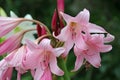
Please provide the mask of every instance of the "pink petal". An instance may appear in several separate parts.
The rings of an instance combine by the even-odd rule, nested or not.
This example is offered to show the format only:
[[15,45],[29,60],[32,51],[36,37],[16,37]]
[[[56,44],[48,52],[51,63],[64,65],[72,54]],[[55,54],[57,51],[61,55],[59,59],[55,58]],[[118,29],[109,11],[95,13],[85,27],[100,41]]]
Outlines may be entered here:
[[35,70],[30,70],[32,76],[33,78],[35,74]]
[[40,80],[52,80],[52,76],[49,68],[46,68],[44,71],[44,73],[41,78]]
[[90,14],[88,10],[86,9],[85,9],[79,13],[75,18],[82,24],[87,24],[89,21]]
[[101,49],[100,47],[100,51],[103,52],[110,52],[108,51],[112,50],[112,46],[110,45],[104,45],[104,47],[103,45]]
[[13,66],[13,67],[22,65],[22,61],[24,56],[25,56],[26,52],[25,46],[23,46],[17,50],[14,54],[13,58],[10,60],[9,64]]
[[62,47],[58,48],[55,48],[54,51],[55,51],[54,54],[57,58],[58,57],[63,53],[65,52],[65,49]]
[[36,71],[34,76],[34,80],[41,80],[41,78],[44,72],[45,71],[41,69],[40,66],[36,69]]
[[9,67],[3,75],[3,76],[1,80],[11,80],[12,76],[13,68],[11,67]]
[[5,35],[13,29],[20,23],[24,20],[21,18],[16,18],[4,17],[0,17],[0,37],[4,36]]
[[39,48],[50,50],[52,50],[52,46],[50,44],[50,40],[46,38],[44,38],[39,44]]
[[70,22],[70,21],[73,17],[69,15],[62,12],[60,12],[60,13],[65,21],[68,23]]
[[13,68],[8,66],[8,64],[6,60],[4,59],[3,58],[0,62],[0,80],[10,80],[12,76],[12,72]]
[[[100,63],[101,61],[100,54],[98,53],[95,54],[90,56],[91,55],[86,55],[84,56],[87,61],[95,67],[98,68],[102,65]],[[88,52],[87,54],[89,54]],[[93,51],[93,53],[94,53],[94,52]]]
[[104,42],[107,43],[112,42],[115,38],[116,37],[110,34],[106,34],[108,35],[104,38]]
[[84,59],[82,55],[80,55],[76,57],[75,66],[73,70],[72,71],[72,72],[76,71],[82,66],[83,62]]
[[73,46],[74,44],[72,39],[68,38],[68,41],[65,42],[63,47],[65,48],[65,51],[62,56],[65,57],[66,57]]
[[14,57],[9,61],[8,62],[11,67],[15,67],[18,72],[19,70],[19,73],[25,73],[26,71],[24,66],[23,65],[23,61],[26,55],[27,50],[26,52],[26,46],[22,46],[22,47],[18,49],[16,53],[14,53]]
[[18,71],[17,76],[17,80],[21,80],[21,75]]
[[88,31],[91,33],[107,33],[103,27],[102,29],[102,27],[92,23],[88,23],[87,28],[88,26]]
[[24,61],[25,62],[23,62],[26,69],[32,69],[32,70],[36,68],[38,64],[39,62],[40,64],[40,60],[41,62],[43,58],[42,57],[44,56],[41,55],[41,51],[36,51],[32,52],[28,50],[27,55],[26,53],[26,57]]
[[57,66],[57,62],[56,57],[51,55],[50,60],[50,68],[51,72],[59,76],[61,76],[65,73]]
[[27,48],[28,46],[29,50],[33,51],[37,49],[38,49],[38,45],[29,40],[26,40]]
[[75,46],[78,46],[76,47],[82,50],[86,50],[87,48],[87,46],[81,34],[80,33],[77,37],[76,35],[75,42]]
[[53,32],[53,36],[61,41],[65,41],[69,39],[67,38],[69,38],[71,34],[69,30],[69,27],[67,26],[63,28],[58,36],[55,36]]
[[77,46],[74,46],[74,52],[76,57],[75,66],[73,70],[72,71],[72,72],[76,71],[82,66],[84,58],[85,57],[81,54],[82,50],[77,48]]
[[[10,52],[19,47],[20,45],[20,43],[24,33],[23,32],[19,32],[21,33],[18,33],[12,36],[5,41],[1,44],[0,45],[0,55],[4,54],[5,53]],[[14,42],[14,43],[13,44],[13,42]],[[12,46],[12,47],[11,48],[11,46]]]

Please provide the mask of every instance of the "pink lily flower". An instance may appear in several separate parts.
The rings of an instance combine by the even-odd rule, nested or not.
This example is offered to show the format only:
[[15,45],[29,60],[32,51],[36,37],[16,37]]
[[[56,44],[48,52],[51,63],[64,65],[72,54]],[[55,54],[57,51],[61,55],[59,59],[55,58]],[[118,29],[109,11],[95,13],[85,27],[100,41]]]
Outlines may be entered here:
[[[64,46],[66,49],[65,54],[64,52],[63,57],[67,56],[68,53],[75,43],[75,47],[76,45],[79,49],[86,50],[87,48],[87,46],[83,38],[84,33],[85,34],[96,33],[108,33],[101,27],[96,25],[89,22],[89,18],[90,14],[88,10],[86,9],[84,9],[84,10],[80,12],[77,16],[73,17],[67,14],[61,12],[62,16],[66,22],[67,24],[61,31],[61,33],[57,36],[56,36],[53,34],[55,37],[61,41],[64,41],[65,42]],[[113,40],[112,39],[114,38],[109,36],[108,35],[109,39]]]
[[7,67],[13,67],[11,68],[16,67],[14,68],[18,71],[17,80],[21,80],[21,74],[25,73],[27,70],[24,65],[23,62],[24,64],[24,60],[26,56],[27,50],[26,46],[24,46],[20,47],[20,48],[13,51],[6,57],[5,58],[6,63],[7,61],[7,65],[10,65]]
[[75,67],[73,71],[76,71],[82,66],[84,59],[90,63],[92,65],[97,68],[99,68],[101,66],[100,61],[101,63],[100,52],[107,52],[111,50],[112,48],[112,46],[111,45],[107,45],[103,44],[105,43],[104,39],[104,35],[98,34],[94,34],[92,35],[88,35],[86,36],[85,34],[84,39],[87,45],[87,49],[86,50],[82,50],[80,49],[76,46],[75,45],[74,50],[76,57]]
[[4,17],[0,17],[0,37],[4,36],[5,35],[13,29],[20,23],[25,19],[23,18],[16,18]]
[[[27,56],[26,58],[25,65],[27,66],[26,68],[28,69],[35,70],[34,79],[35,80],[40,80],[46,78],[47,78],[47,80],[51,80],[51,75],[50,71],[51,72],[54,74],[59,75],[57,76],[61,76],[65,73],[57,66],[57,61],[56,57],[58,57],[64,52],[64,48],[60,47],[61,48],[54,48],[56,49],[52,48],[52,46],[50,44],[50,40],[48,39],[43,39],[38,45],[28,40],[26,41],[27,43],[27,47],[28,45],[29,50],[26,56]],[[49,76],[48,78],[46,77]],[[49,77],[50,79],[48,79]]]
[[0,55],[2,55],[6,53],[8,53],[14,50],[20,46],[20,43],[23,37],[23,35],[25,32],[26,31],[21,31],[23,32],[20,32],[10,37],[2,43],[0,45]]

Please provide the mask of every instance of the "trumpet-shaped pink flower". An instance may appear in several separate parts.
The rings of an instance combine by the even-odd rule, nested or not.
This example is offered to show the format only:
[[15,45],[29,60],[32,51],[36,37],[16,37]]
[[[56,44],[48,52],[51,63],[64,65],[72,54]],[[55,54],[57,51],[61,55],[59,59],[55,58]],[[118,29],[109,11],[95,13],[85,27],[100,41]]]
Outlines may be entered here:
[[83,60],[86,59],[86,61],[87,61],[95,67],[98,68],[101,66],[100,61],[101,63],[100,52],[107,52],[111,50],[112,48],[112,46],[110,45],[105,45],[104,42],[105,44],[104,39],[104,35],[99,34],[95,34],[93,35],[88,35],[86,36],[85,34],[84,38],[87,48],[86,50],[82,50],[80,49],[76,46],[75,45],[74,50],[76,57],[75,67],[73,71],[77,71],[81,66],[83,64]]
[[13,29],[20,23],[25,19],[21,18],[14,18],[4,17],[0,17],[0,37],[4,36],[5,35]]
[[[26,71],[26,69],[23,63],[24,63],[24,60],[26,56],[27,50],[26,46],[24,46],[20,47],[20,48],[13,51],[6,57],[3,59],[7,62],[6,63],[8,70],[10,68],[14,68],[14,66],[17,71],[18,71],[17,80],[21,80],[21,74],[25,73]],[[2,72],[2,74],[3,74],[3,73]],[[12,76],[12,73],[11,74]]]
[[[35,69],[35,71],[34,80],[41,80],[39,79],[44,78],[41,76],[44,76],[45,79],[46,74],[49,74],[48,76],[50,77],[51,73],[50,75],[49,71],[50,68],[50,72],[51,72],[57,75],[61,75],[60,76],[64,74],[64,73],[57,65],[57,61],[56,57],[58,57],[64,52],[64,48],[54,48],[56,49],[52,48],[52,46],[50,44],[50,40],[48,39],[43,39],[38,46],[37,44],[36,44],[30,41],[27,41],[27,45],[29,49],[29,50],[26,56],[27,56],[26,59],[25,64],[27,67],[25,68],[33,70]],[[50,80],[52,79],[47,79]]]
[[20,46],[21,39],[23,38],[23,34],[26,32],[23,31],[21,32],[20,32],[8,38],[7,40],[0,44],[0,55],[7,53],[12,51]]
[[[101,27],[96,25],[89,22],[89,18],[90,14],[88,10],[86,9],[84,9],[84,10],[80,12],[77,16],[73,17],[64,13],[61,12],[62,15],[67,24],[61,31],[61,33],[57,36],[55,36],[56,38],[60,40],[65,42],[64,46],[66,49],[65,54],[64,52],[63,56],[66,56],[70,50],[73,46],[75,43],[75,46],[83,50],[86,50],[87,48],[87,46],[83,38],[84,33],[85,34],[96,33],[108,33]],[[108,38],[112,40],[113,39],[113,35],[112,37],[109,36],[108,35],[107,40]]]

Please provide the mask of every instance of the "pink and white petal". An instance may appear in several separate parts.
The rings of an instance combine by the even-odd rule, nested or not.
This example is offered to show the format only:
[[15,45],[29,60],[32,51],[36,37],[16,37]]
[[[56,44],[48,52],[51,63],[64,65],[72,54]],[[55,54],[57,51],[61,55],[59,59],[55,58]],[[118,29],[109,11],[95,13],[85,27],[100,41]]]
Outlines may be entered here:
[[64,72],[59,68],[57,64],[57,60],[55,56],[53,55],[51,55],[50,60],[50,69],[52,73],[57,75],[60,76],[64,75]]
[[100,48],[100,52],[108,52],[112,50],[112,46],[110,45],[104,45]]
[[53,35],[53,36],[61,41],[67,41],[71,34],[69,30],[69,27],[67,26],[63,28],[58,36],[55,36],[54,32]]
[[13,29],[20,23],[25,19],[20,18],[16,18],[4,17],[0,17],[0,31],[1,29],[0,33],[0,37],[4,36],[5,35]]
[[35,70],[31,69],[30,71],[32,76],[33,78],[35,74]]
[[40,66],[36,69],[36,71],[34,76],[34,80],[41,80],[42,75],[44,74],[44,70],[42,70]]
[[88,10],[86,9],[85,9],[82,11],[75,17],[77,20],[78,21],[82,24],[83,24],[83,25],[88,23],[89,22],[90,14]]
[[60,13],[65,21],[68,23],[70,22],[70,21],[73,17],[69,15],[62,12],[60,12]]
[[102,27],[92,23],[89,23],[87,24],[88,30],[90,33],[107,33],[103,27],[102,29]]
[[37,49],[38,49],[38,45],[33,42],[29,40],[26,40],[27,48],[28,46],[29,50],[33,51]]
[[22,47],[18,49],[16,53],[15,52],[14,56],[10,61],[10,62],[14,67],[20,65],[21,64],[24,57],[26,53],[26,48],[27,47],[23,46]]
[[41,60],[42,59],[44,59],[41,57],[44,57],[40,55],[42,54],[38,52],[40,51],[36,51],[34,52],[28,52],[24,61],[23,62],[24,65],[26,69],[32,69],[32,70],[36,68],[38,64]]
[[81,55],[81,54],[83,50],[82,49],[78,49],[76,45],[74,47],[74,52],[75,56],[77,56]]
[[[12,36],[2,43],[0,45],[0,55],[4,54],[5,53],[10,52],[14,50],[20,46],[20,42],[23,36],[22,32],[18,33]],[[13,43],[14,41],[14,45]],[[6,45],[7,45],[7,46],[6,47]],[[12,47],[11,48],[11,46],[12,46]]]
[[38,47],[39,45],[39,49],[40,48],[49,50],[50,49],[51,51],[52,47],[50,44],[50,40],[46,38],[45,38],[39,43]]
[[80,34],[77,36],[76,35],[75,43],[75,47],[76,45],[78,49],[85,50],[87,49],[87,45],[84,40],[83,36]]
[[55,56],[58,57],[65,52],[65,48],[61,47],[57,48],[55,48],[53,53],[54,53]]
[[14,56],[17,51],[17,49],[13,51],[4,58],[4,60],[8,62],[11,61],[11,60]]
[[[101,66],[100,61],[101,63],[100,53],[96,53],[96,54],[89,56],[91,55],[84,55],[85,59],[92,65],[97,68],[99,68]],[[89,53],[88,52],[88,54],[89,54]]]
[[13,69],[14,68],[10,67],[5,70],[3,71],[5,71],[2,76],[2,79],[1,78],[1,74],[0,77],[1,80],[11,80],[12,76]]
[[66,57],[67,56],[69,52],[72,48],[74,44],[72,39],[69,38],[68,41],[65,42],[63,47],[65,48],[65,52],[61,55],[64,57]]
[[75,66],[73,70],[72,71],[72,72],[76,71],[82,66],[84,58],[82,55],[78,55],[80,56],[76,56]]
[[116,37],[108,33],[106,37],[104,38],[104,42],[107,43],[112,42],[115,38]]
[[18,71],[17,76],[17,80],[21,80],[21,75]]
[[44,74],[42,76],[40,80],[52,80],[52,77],[50,69],[48,67],[44,70]]

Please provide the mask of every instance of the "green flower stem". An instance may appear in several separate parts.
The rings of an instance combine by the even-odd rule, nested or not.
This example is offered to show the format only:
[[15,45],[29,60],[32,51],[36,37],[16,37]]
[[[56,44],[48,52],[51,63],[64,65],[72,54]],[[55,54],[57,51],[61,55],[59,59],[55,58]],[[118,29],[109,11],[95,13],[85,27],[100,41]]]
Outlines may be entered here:
[[[64,77],[64,80],[70,80],[70,78],[69,73],[67,69],[66,62],[63,58],[58,58],[58,61],[59,65],[64,72],[63,79]],[[60,79],[63,80],[62,78]]]
[[61,76],[57,76],[57,80],[66,80]]
[[36,20],[26,19],[24,19],[22,20],[34,22],[44,27],[45,27],[46,31],[47,29],[48,34],[52,34],[51,33],[47,26],[41,22]]
[[53,35],[48,34],[44,34],[46,35],[43,35],[36,39],[35,42],[36,43],[38,44],[42,39],[47,37],[51,37]]

